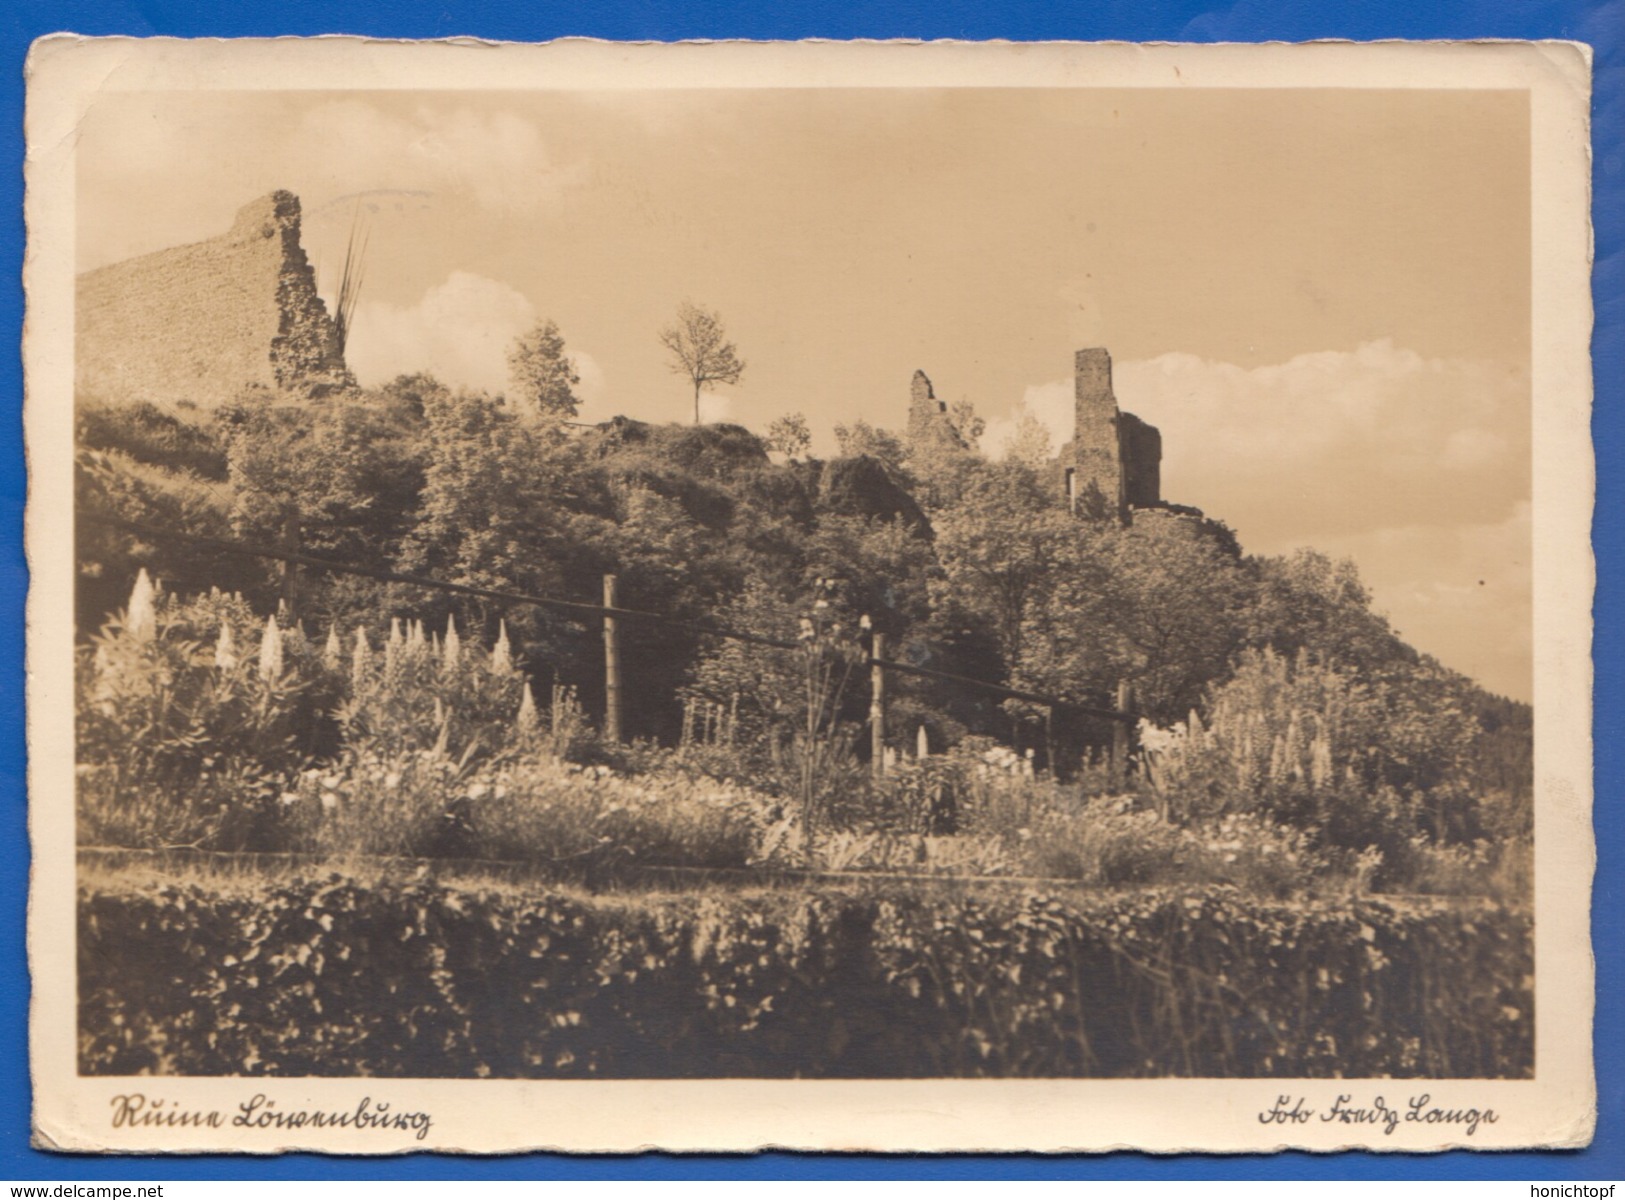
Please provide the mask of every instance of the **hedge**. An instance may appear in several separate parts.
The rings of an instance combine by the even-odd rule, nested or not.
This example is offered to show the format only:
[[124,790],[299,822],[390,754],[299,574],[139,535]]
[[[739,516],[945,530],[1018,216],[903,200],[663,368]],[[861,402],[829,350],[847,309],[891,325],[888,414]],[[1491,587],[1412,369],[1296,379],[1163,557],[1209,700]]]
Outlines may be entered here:
[[1325,1076],[1528,1077],[1533,1072],[1531,919],[1523,910],[1362,900],[1312,905],[1263,904],[1234,892],[1029,894],[912,888],[586,897],[461,888],[432,880],[368,883],[332,876],[242,888],[105,882],[80,888],[78,957],[81,1073],[439,1077],[942,1077]]

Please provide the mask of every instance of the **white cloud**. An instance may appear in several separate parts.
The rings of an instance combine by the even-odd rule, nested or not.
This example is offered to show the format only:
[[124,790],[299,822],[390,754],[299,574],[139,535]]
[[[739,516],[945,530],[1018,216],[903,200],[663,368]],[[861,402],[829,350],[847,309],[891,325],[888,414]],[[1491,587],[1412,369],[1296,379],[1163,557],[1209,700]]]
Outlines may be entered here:
[[1427,359],[1386,340],[1364,344],[1357,351],[1305,354],[1282,364],[1247,369],[1179,354],[1124,364],[1116,373],[1115,388],[1121,405],[1164,429],[1164,491],[1169,497],[1207,507],[1263,539],[1290,537],[1302,531],[1345,533],[1411,524],[1424,514],[1432,524],[1451,525],[1504,519],[1529,492],[1528,374],[1497,362]]
[[377,386],[403,373],[427,371],[450,386],[483,389],[495,393],[507,390],[507,353],[514,340],[530,328],[537,319],[533,306],[520,292],[501,282],[465,272],[454,272],[442,283],[428,290],[415,305],[408,307],[362,302],[358,308],[345,358],[364,386]]
[[[1179,353],[1115,364],[1114,387],[1120,406],[1162,429],[1164,497],[1202,507],[1266,544],[1284,544],[1312,532],[1349,533],[1408,524],[1422,511],[1444,525],[1504,518],[1529,492],[1528,374],[1496,362],[1426,359],[1385,339],[1352,351],[1306,354],[1281,364],[1246,368]],[[997,448],[1010,434],[1023,407],[1045,425],[1057,447],[1072,436],[1073,388],[1069,379],[1029,386],[1016,413],[990,423],[987,444]]]
[[513,112],[478,113],[463,107],[443,108],[421,105],[405,115],[387,112],[367,100],[345,98],[318,105],[303,116],[295,141],[311,148],[310,171],[319,178],[319,194],[344,197],[367,192],[467,192],[482,206],[499,214],[524,213],[553,198],[581,176],[581,168],[555,164],[548,151],[538,124]]

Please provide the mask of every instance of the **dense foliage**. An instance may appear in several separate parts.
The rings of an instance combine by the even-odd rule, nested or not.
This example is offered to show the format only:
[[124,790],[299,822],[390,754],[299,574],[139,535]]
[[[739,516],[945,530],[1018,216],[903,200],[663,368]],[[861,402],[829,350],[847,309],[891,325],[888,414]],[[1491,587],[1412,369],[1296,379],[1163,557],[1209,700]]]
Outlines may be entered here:
[[1260,905],[1229,894],[1134,893],[1102,896],[835,890],[592,901],[418,882],[362,885],[336,876],[250,886],[90,885],[81,892],[78,950],[83,1073],[619,1078],[684,1077],[1192,1076],[1529,1078],[1533,1065],[1530,918],[1509,909],[1398,906],[1370,901],[1326,907]]
[[[648,853],[743,864],[768,858],[877,867],[936,857],[984,870],[1102,879],[1220,879],[1270,893],[1321,888],[1333,876],[1380,889],[1523,893],[1531,829],[1530,715],[1406,647],[1376,612],[1352,568],[1306,550],[1286,559],[1246,558],[1223,525],[1166,509],[1121,526],[1072,516],[1038,436],[1001,462],[977,453],[978,418],[963,404],[951,416],[953,433],[913,441],[862,422],[838,430],[842,458],[808,458],[805,423],[783,422],[768,444],[739,426],[656,427],[621,419],[588,430],[566,427],[576,381],[556,327],[543,323],[515,349],[515,403],[408,375],[376,391],[298,401],[254,389],[218,411],[80,406],[80,510],[305,551],[369,568],[596,603],[603,573],[617,574],[621,606],[668,615],[678,623],[623,621],[626,732],[667,749],[600,746],[583,714],[602,711],[601,639],[595,622],[555,609],[509,606],[80,525],[81,836],[119,844],[555,855],[525,804],[473,823],[469,787],[523,797],[574,795],[565,767],[606,768],[664,796],[702,777],[718,796],[748,795],[748,819],[695,808],[687,832],[647,833]],[[905,663],[1105,707],[1125,684],[1143,721],[1135,765],[1103,762],[1111,727],[1060,708],[1000,702],[971,685],[893,675],[886,743],[893,774],[877,785],[868,766],[866,651],[871,630]],[[336,790],[311,781],[402,779],[393,794],[345,799],[371,838],[336,837],[337,820],[302,815]],[[139,570],[165,583],[151,622],[134,631],[119,608]],[[1236,822],[1250,823],[1249,858],[1269,850],[1275,866],[1241,879],[1215,848],[1234,840]],[[1019,798],[995,822],[983,802],[1000,771]],[[795,644],[780,650],[705,635],[715,625]],[[272,633],[287,640],[280,674],[251,662]],[[356,667],[357,645],[392,664],[386,683]],[[602,805],[581,795],[571,822],[593,830]],[[1156,869],[1121,866],[1134,845],[1156,847]],[[449,676],[443,658],[453,637],[469,649]],[[516,668],[499,676],[489,666],[499,640]],[[987,751],[1008,754],[1021,771],[988,768]],[[533,732],[517,725],[527,686]]]

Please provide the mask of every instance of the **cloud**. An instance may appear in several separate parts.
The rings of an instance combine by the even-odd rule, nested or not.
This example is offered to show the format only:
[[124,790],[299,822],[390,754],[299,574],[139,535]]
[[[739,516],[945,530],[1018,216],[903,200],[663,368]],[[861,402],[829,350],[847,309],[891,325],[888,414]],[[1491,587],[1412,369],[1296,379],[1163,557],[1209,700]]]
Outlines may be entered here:
[[[1530,491],[1529,397],[1527,372],[1491,361],[1427,359],[1384,338],[1349,352],[1308,353],[1281,364],[1247,368],[1179,353],[1115,364],[1114,387],[1120,406],[1157,425],[1163,432],[1163,492],[1167,499],[1198,505],[1230,522],[1268,552],[1312,532],[1340,535],[1410,524],[1422,512],[1441,525],[1504,519]],[[1027,387],[1021,407],[1044,423],[1057,447],[1072,438],[1073,382],[1067,379]],[[1021,408],[1007,419],[990,422],[988,444],[997,448],[1013,429]]]
[[531,327],[537,319],[534,307],[520,292],[499,281],[464,272],[453,272],[445,281],[429,289],[416,304],[407,307],[363,302],[359,304],[345,358],[363,386],[377,386],[403,373],[427,371],[448,385],[502,392],[507,389],[507,353],[514,340]]
[[547,128],[518,108],[474,107],[458,98],[435,100],[399,96],[324,98],[291,94],[278,101],[245,101],[221,92],[200,103],[196,93],[170,92],[121,97],[94,105],[85,122],[78,162],[77,269],[85,270],[130,256],[224,233],[239,206],[276,188],[292,190],[305,203],[305,248],[342,249],[358,199],[375,214],[432,210],[451,220],[467,218],[456,210],[472,207],[485,219],[517,219],[545,209],[588,177],[585,163],[558,160]]
[[514,112],[477,112],[465,107],[444,108],[421,105],[404,114],[387,111],[370,101],[347,98],[324,102],[303,115],[295,141],[312,149],[311,172],[320,178],[319,194],[349,197],[362,193],[407,193],[462,192],[495,214],[521,214],[556,198],[583,175],[581,166],[565,166],[552,161],[539,124]]

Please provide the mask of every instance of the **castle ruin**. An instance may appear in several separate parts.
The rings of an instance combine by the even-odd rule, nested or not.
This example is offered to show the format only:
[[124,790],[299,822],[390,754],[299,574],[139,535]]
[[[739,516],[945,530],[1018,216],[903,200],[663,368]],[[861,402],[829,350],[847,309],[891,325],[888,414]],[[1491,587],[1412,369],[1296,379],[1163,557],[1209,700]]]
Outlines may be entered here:
[[[1133,414],[1120,411],[1113,389],[1110,354],[1103,347],[1077,350],[1074,361],[1074,437],[1060,449],[1054,465],[1054,485],[1061,490],[1071,511],[1083,517],[1131,522],[1135,513],[1200,517],[1200,511],[1163,502],[1160,491],[1162,444],[1159,430]],[[967,444],[948,416],[947,405],[936,398],[929,377],[917,369],[911,383],[907,430],[909,442],[915,446],[947,445],[966,450]]]
[[1103,347],[1077,350],[1074,363],[1075,438],[1061,453],[1064,491],[1073,512],[1096,517],[1114,516],[1127,523],[1136,508],[1150,509],[1162,506],[1160,491],[1161,436],[1159,430],[1132,414],[1120,411],[1113,389],[1110,354]]
[[343,358],[338,329],[317,291],[314,273],[300,242],[300,203],[292,193],[278,190],[241,208],[226,234],[201,242],[159,251],[81,274],[77,280],[75,350],[77,395],[109,401],[145,400],[167,405],[185,401],[207,408],[235,397],[245,387],[257,385],[285,393],[314,397],[356,386]]
[[907,426],[907,436],[910,443],[916,446],[945,445],[962,450],[968,448],[962,436],[949,417],[946,403],[937,399],[930,380],[923,370],[916,370],[911,382],[910,401]]

